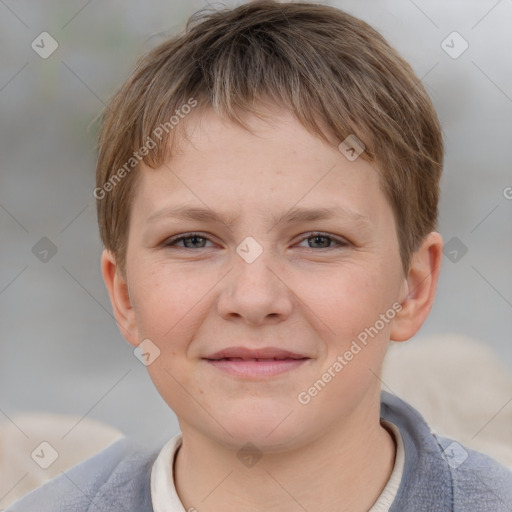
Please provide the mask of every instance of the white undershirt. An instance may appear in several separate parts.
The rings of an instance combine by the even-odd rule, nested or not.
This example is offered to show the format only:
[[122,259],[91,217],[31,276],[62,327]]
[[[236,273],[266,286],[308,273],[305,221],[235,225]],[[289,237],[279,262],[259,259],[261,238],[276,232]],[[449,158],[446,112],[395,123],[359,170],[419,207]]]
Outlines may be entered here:
[[394,466],[389,479],[385,487],[376,502],[368,512],[388,512],[397,494],[402,478],[404,469],[405,457],[405,452],[402,437],[397,426],[387,420],[381,419],[381,423],[385,424],[394,436],[396,445],[396,453]]
[[[182,442],[182,436],[180,432],[172,438],[164,445],[152,467],[151,478],[151,495],[154,512],[193,512],[193,508],[186,511],[178,496],[174,483],[173,468],[175,456]],[[388,421],[380,419],[394,435],[397,448],[395,461],[392,473],[384,489],[376,502],[368,512],[388,512],[391,505],[396,495],[402,478],[405,458],[404,446],[399,429],[393,424]]]

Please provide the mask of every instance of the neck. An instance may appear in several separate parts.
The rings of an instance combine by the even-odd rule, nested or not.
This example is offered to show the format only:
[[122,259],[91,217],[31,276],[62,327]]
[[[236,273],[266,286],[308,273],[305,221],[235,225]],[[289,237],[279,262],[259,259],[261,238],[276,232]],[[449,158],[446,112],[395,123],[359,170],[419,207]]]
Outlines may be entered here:
[[217,443],[191,428],[182,428],[183,441],[175,460],[174,475],[177,492],[186,510],[237,512],[281,511],[285,509],[290,511],[319,510],[326,512],[366,512],[375,503],[390,477],[394,463],[396,450],[394,440],[388,431],[380,425],[378,406],[369,419],[369,411],[365,410],[351,418],[350,422],[334,425],[329,432],[307,444],[287,452],[264,452],[262,458],[250,467],[243,465],[236,456],[237,452]]

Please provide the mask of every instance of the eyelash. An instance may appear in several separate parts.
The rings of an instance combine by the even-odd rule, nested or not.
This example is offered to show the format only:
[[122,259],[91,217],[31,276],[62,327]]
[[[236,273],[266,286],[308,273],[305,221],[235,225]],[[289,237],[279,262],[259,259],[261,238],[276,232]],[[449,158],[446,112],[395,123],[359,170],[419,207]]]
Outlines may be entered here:
[[[320,237],[327,238],[335,242],[338,246],[332,247],[321,248],[319,249],[331,250],[337,248],[345,247],[349,245],[347,241],[333,236],[329,234],[321,232],[310,232],[300,240],[299,243],[311,238]],[[166,247],[177,247],[175,244],[186,239],[188,239],[196,237],[211,241],[209,238],[198,232],[193,232],[166,240],[163,245]],[[181,249],[192,249],[194,248],[183,247],[179,247]],[[307,249],[315,250],[315,248],[307,247]],[[196,249],[204,249],[207,247],[200,247]]]

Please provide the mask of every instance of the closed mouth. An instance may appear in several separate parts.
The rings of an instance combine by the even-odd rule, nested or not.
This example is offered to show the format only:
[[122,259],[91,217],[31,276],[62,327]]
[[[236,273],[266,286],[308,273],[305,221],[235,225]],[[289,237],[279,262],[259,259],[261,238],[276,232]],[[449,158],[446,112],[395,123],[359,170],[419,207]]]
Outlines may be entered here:
[[293,360],[310,359],[304,354],[292,352],[278,347],[270,347],[250,348],[242,346],[238,346],[236,347],[229,347],[219,351],[207,355],[204,359],[215,361],[223,360],[232,361],[264,361],[266,362],[284,360]]
[[310,359],[306,357],[285,357],[263,358],[253,358],[231,357],[226,357],[224,358],[207,358],[208,360],[213,361],[254,361],[267,362],[283,360],[295,360]]

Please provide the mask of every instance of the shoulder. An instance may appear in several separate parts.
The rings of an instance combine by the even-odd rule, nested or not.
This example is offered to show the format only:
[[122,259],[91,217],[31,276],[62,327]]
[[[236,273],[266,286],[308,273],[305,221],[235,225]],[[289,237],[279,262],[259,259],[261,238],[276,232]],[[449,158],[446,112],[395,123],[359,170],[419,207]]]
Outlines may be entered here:
[[7,509],[7,512],[62,512],[72,510],[76,512],[99,511],[137,510],[141,512],[152,511],[150,491],[150,475],[152,465],[159,451],[145,449],[129,438],[123,437],[103,451],[68,470],[39,488],[33,491]]
[[[112,426],[88,417],[83,418],[77,415],[59,414],[43,412],[18,413],[13,416],[11,421],[4,419],[0,422],[0,510],[6,509],[9,505],[68,469],[82,462],[103,450],[124,436],[121,431]],[[41,453],[43,443],[49,445],[48,449],[53,450],[56,457],[48,466],[41,465],[34,458],[36,450]]]
[[442,449],[442,456],[449,468],[452,480],[454,505],[456,506],[455,510],[480,511],[488,511],[488,510],[509,512],[512,508],[512,470],[503,466],[487,455],[468,448],[449,438],[437,437]]
[[405,462],[403,477],[395,502],[390,510],[403,510],[404,506],[414,504],[414,510],[419,511],[437,510],[442,511],[486,512],[490,510],[497,512],[512,510],[512,472],[488,456],[466,447],[454,440],[436,435],[431,430],[418,411],[395,395],[383,392],[381,396],[381,416],[398,427],[404,444]]

